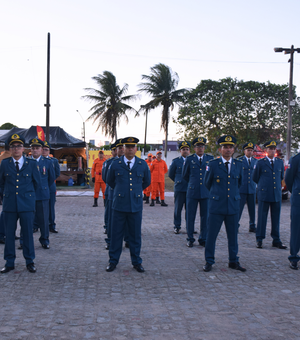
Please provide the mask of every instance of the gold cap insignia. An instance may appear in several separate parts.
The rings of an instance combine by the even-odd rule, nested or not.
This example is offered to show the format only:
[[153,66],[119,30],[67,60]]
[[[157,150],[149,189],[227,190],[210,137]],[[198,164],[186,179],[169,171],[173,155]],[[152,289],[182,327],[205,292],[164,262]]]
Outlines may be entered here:
[[203,138],[198,138],[198,142],[203,142]]
[[134,140],[135,139],[131,137],[126,140],[129,142],[133,142]]
[[270,145],[274,146],[275,145],[276,147],[276,142],[275,141],[271,141]]
[[19,139],[20,138],[18,134],[13,134],[15,135],[12,135],[11,139]]
[[253,143],[248,143],[248,145],[249,147],[253,147]]
[[187,142],[183,141],[185,142],[182,142],[182,145],[187,145]]
[[37,139],[33,139],[32,142],[33,143],[38,143],[38,140]]
[[232,141],[232,138],[230,136],[226,136],[225,139],[225,141],[230,142]]

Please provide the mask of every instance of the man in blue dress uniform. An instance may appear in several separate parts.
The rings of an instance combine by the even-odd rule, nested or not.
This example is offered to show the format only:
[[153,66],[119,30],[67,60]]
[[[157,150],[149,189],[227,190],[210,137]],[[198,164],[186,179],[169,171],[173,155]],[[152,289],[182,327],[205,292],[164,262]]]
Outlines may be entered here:
[[42,140],[35,138],[33,138],[30,142],[32,156],[37,162],[40,175],[41,179],[41,185],[37,188],[36,193],[36,209],[34,221],[33,226],[33,231],[36,232],[40,227],[41,235],[39,239],[41,244],[44,249],[49,249],[49,210],[50,188],[53,183],[55,179],[55,173],[53,165],[51,160],[43,157],[42,154],[42,148],[44,144]]
[[210,271],[215,261],[215,246],[217,237],[223,222],[225,223],[228,242],[229,260],[228,268],[238,270],[243,272],[247,270],[240,266],[238,255],[238,229],[239,211],[240,197],[239,188],[242,183],[242,161],[232,158],[235,148],[236,138],[230,135],[226,135],[219,138],[218,143],[220,146],[219,150],[221,157],[213,160],[209,163],[205,177],[205,184],[209,192],[209,199],[208,208],[209,212],[208,223],[208,231],[205,249],[205,255],[206,263],[203,269],[206,272]]
[[300,219],[300,153],[291,158],[289,162],[289,166],[286,171],[285,180],[286,185],[288,189],[292,194],[291,199],[291,223],[290,246],[290,254],[289,258],[290,264],[290,268],[296,270],[298,269],[298,263],[300,259],[298,253],[300,249],[300,227],[299,223]]
[[247,203],[248,210],[249,216],[249,232],[256,232],[255,215],[256,193],[256,185],[252,178],[253,171],[256,165],[257,161],[253,156],[254,147],[253,143],[250,142],[243,144],[244,156],[239,159],[242,161],[243,172],[242,179],[242,184],[239,190],[241,198],[240,205],[240,209],[239,220],[240,220],[246,201]]
[[265,240],[267,220],[269,207],[271,211],[271,236],[273,240],[272,246],[281,249],[286,249],[287,247],[281,243],[279,230],[282,194],[282,189],[281,182],[284,177],[284,165],[282,160],[275,157],[277,144],[276,141],[272,140],[265,143],[264,146],[266,148],[267,156],[257,161],[257,163],[253,173],[253,181],[257,184],[258,210],[258,214],[256,236],[257,248],[262,248],[263,240],[264,238]]
[[[56,229],[55,216],[55,212],[56,192],[56,185],[55,180],[52,185],[50,186],[50,190],[49,211],[49,231],[53,233],[59,233]],[[51,145],[46,141],[44,141],[44,144],[42,153],[43,157],[51,160],[54,168],[55,175],[55,179],[57,179],[60,175],[60,169],[59,164],[57,159],[53,157],[50,157],[50,153]]]
[[179,144],[179,148],[181,156],[173,159],[169,169],[169,177],[174,183],[174,202],[175,206],[174,211],[174,233],[179,235],[181,227],[181,216],[183,207],[184,205],[186,210],[186,201],[187,183],[182,177],[182,171],[184,162],[186,158],[190,153],[190,142],[184,141]]
[[142,265],[142,260],[140,256],[141,244],[141,231],[143,200],[143,190],[149,186],[151,181],[151,177],[149,167],[145,161],[135,156],[137,149],[138,138],[128,137],[121,140],[125,146],[124,155],[112,162],[109,168],[106,178],[108,185],[114,189],[113,197],[111,230],[111,241],[109,249],[109,263],[106,269],[109,272],[113,271],[118,263],[122,250],[122,243],[126,224],[128,227],[130,254],[133,267],[139,272],[144,272]]
[[107,183],[106,177],[107,173],[107,171],[111,163],[117,156],[116,143],[112,143],[114,144],[111,144],[111,149],[112,157],[107,160],[103,163],[102,174],[102,178],[105,183],[106,183],[105,198],[105,222],[107,238],[105,239],[106,243],[106,249],[109,250],[111,235],[111,226],[110,228],[111,220],[112,205],[113,195],[113,190]]
[[186,203],[187,211],[186,209],[187,239],[187,246],[192,247],[195,240],[193,236],[196,213],[198,204],[200,205],[200,232],[198,240],[199,244],[204,247],[205,246],[207,231],[208,203],[209,192],[208,191],[204,184],[204,178],[206,170],[206,166],[208,165],[209,161],[213,159],[213,156],[204,154],[206,139],[202,137],[198,137],[193,140],[192,144],[194,145],[195,154],[188,156],[185,161],[183,168],[182,178],[187,182],[188,182],[186,199]]
[[33,231],[32,227],[33,223],[35,207],[35,202],[36,196],[35,191],[40,184],[40,176],[38,170],[36,161],[23,157],[24,145],[25,143],[24,138],[14,133],[8,140],[7,143],[10,147],[12,157],[6,159],[2,161],[0,169],[0,187],[3,193],[3,204],[5,233],[6,237],[4,253],[4,258],[6,261],[5,267],[1,270],[1,273],[6,273],[14,269],[14,264],[16,256],[15,251],[15,234],[18,218],[20,221],[21,230],[23,237],[23,255],[26,261],[27,270],[32,273],[36,272],[36,268],[34,264],[35,254],[34,248]]

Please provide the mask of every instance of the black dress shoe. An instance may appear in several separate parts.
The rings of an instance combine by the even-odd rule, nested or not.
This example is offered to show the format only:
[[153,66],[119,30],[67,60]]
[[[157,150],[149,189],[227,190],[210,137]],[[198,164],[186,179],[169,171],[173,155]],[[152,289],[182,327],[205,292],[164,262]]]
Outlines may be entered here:
[[239,262],[231,262],[233,263],[229,263],[228,266],[229,268],[241,271],[241,272],[245,272],[246,270],[246,268],[240,266]]
[[125,242],[125,248],[130,248],[130,247],[128,242]]
[[109,272],[111,272],[115,270],[116,266],[116,264],[112,263],[108,263],[110,264],[106,267],[106,271]]
[[212,265],[206,262],[207,263],[203,266],[203,270],[206,272],[207,272],[211,271],[212,267]]
[[6,266],[3,268],[2,268],[1,272],[0,270],[1,274],[7,273],[12,270],[14,270],[14,267],[10,267]]
[[249,232],[251,232],[255,233],[256,232],[256,228],[249,228]]
[[105,249],[108,250],[109,250],[109,244],[106,244]]
[[261,249],[262,247],[263,249],[262,245],[262,241],[257,241],[256,246],[256,247]]
[[134,265],[133,268],[137,271],[141,273],[146,271],[145,270],[142,266],[141,264],[137,264],[139,265]]
[[57,233],[59,232],[55,229],[50,229],[49,231],[52,233]]
[[287,249],[287,246],[286,246],[281,243],[274,243],[276,244],[272,243],[272,247],[276,247],[280,249]]
[[35,233],[39,230],[35,228],[34,228],[33,231],[33,233]]
[[45,249],[50,249],[50,246],[45,244],[42,244],[42,247]]
[[205,243],[206,245],[205,241],[198,241],[199,245],[203,247],[205,247]]
[[180,233],[180,229],[178,228],[174,228],[174,232],[175,234],[179,234]]
[[297,261],[291,261],[290,264],[290,268],[296,270],[298,270],[299,269]]
[[18,247],[19,250],[22,250],[23,248],[24,247],[20,244]]
[[193,247],[193,242],[189,241],[187,243],[187,247]]
[[20,238],[20,236],[19,238],[16,234],[15,236],[15,240],[19,240]]
[[0,244],[5,244],[5,240],[4,239],[0,239]]
[[35,273],[36,271],[36,266],[35,268],[34,263],[31,263],[27,265],[27,270],[32,273]]
[[194,231],[193,234],[197,234],[197,231]]

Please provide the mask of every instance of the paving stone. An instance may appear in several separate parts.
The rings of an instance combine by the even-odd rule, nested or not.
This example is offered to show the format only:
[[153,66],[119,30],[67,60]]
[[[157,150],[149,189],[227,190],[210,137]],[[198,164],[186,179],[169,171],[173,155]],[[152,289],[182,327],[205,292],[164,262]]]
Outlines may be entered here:
[[[39,233],[34,233],[37,272],[34,274],[27,272],[22,254],[18,249],[14,271],[0,276],[0,340],[13,339],[39,340],[66,339],[144,339],[167,340],[197,339],[201,340],[230,339],[300,339],[300,271],[290,270],[288,259],[289,251],[273,248],[270,233],[270,219],[268,220],[267,233],[263,249],[256,249],[255,234],[248,232],[248,216],[245,208],[239,233],[239,254],[241,264],[248,269],[245,273],[237,272],[228,268],[227,237],[223,226],[220,232],[216,248],[216,262],[211,272],[206,273],[201,269],[205,262],[204,249],[196,244],[193,248],[186,247],[185,222],[179,235],[173,234],[173,198],[170,193],[166,198],[169,207],[144,205],[142,232],[143,241],[141,254],[146,273],[138,273],[131,267],[129,250],[124,247],[120,262],[112,274],[105,271],[108,260],[108,253],[105,249],[105,235],[103,231],[104,206],[92,208],[93,198],[86,194],[74,197],[69,195],[57,197],[56,210],[58,234],[50,234],[50,249],[46,251],[38,243]],[[289,232],[290,201],[283,201],[281,216],[281,237],[284,244],[289,245]],[[199,233],[199,213],[196,219],[196,229]],[[5,247],[0,244],[0,252]]]

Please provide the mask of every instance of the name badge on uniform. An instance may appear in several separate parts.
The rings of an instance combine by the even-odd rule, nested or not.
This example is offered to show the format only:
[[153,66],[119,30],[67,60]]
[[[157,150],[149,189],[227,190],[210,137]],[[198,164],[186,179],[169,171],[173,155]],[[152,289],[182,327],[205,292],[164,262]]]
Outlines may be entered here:
[[46,173],[46,169],[44,165],[43,167],[43,175],[47,174]]
[[206,169],[206,171],[209,171],[209,166],[207,164]]
[[256,163],[253,167],[254,170],[256,167]]

